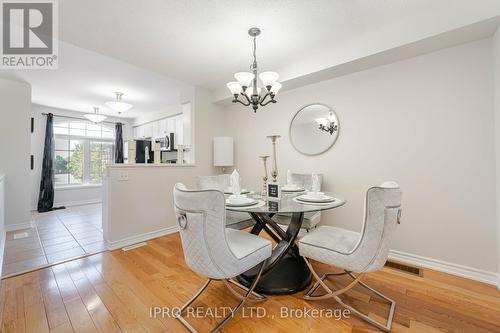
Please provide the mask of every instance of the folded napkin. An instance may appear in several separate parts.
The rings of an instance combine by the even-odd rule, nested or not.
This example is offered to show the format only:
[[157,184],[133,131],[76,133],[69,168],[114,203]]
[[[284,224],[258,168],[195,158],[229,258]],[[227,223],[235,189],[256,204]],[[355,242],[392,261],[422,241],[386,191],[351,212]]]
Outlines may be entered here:
[[312,179],[311,192],[320,192],[321,188],[320,180],[318,175],[314,173],[312,175]]
[[233,195],[236,196],[240,196],[241,192],[240,181],[240,176],[236,169],[234,170],[230,177],[230,181]]
[[286,186],[287,184],[290,188],[292,184],[292,173],[290,169],[287,170],[286,179]]

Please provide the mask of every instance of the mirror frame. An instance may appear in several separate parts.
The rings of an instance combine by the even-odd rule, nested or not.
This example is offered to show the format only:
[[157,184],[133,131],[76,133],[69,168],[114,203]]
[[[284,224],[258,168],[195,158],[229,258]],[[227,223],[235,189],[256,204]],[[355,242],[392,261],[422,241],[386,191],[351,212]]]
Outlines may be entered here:
[[[337,141],[340,134],[340,120],[337,114],[334,109],[327,105],[322,103],[312,103],[304,106],[299,109],[292,118],[290,122],[289,129],[289,139],[294,149],[301,154],[308,156],[315,156],[320,155],[328,151],[336,142]],[[317,153],[306,153],[299,150],[294,143],[293,139],[292,138],[292,125],[295,119],[301,111],[308,107],[312,106],[314,105],[320,105],[325,107],[332,111],[334,115],[335,115],[338,122],[337,127],[338,125],[337,135],[333,141],[328,147],[321,151]]]

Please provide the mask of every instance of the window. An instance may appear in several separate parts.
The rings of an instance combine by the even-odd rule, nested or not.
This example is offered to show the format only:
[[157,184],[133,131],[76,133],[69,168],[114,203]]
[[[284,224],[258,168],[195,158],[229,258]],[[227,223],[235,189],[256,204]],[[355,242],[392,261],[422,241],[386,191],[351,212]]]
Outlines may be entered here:
[[59,122],[56,120],[54,124],[55,142],[54,166],[55,180],[55,185],[69,185],[100,184],[102,181],[102,176],[106,165],[114,162],[114,128],[101,124],[95,124],[83,121],[69,122]]

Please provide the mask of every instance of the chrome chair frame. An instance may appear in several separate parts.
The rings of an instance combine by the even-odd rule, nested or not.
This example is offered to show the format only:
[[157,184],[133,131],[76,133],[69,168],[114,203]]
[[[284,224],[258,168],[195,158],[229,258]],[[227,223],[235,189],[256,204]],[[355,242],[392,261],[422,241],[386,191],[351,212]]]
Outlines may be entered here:
[[[395,312],[396,302],[378,291],[369,286],[361,281],[365,273],[361,273],[356,276],[351,272],[344,270],[344,272],[332,273],[325,273],[320,277],[316,272],[307,258],[303,257],[316,280],[315,284],[304,294],[303,298],[306,300],[321,300],[333,298],[340,304],[362,319],[368,322],[378,328],[386,332],[390,332]],[[349,305],[344,302],[339,296],[339,295],[343,294],[353,288],[356,284],[359,284],[372,292],[389,303],[390,305],[389,315],[385,324],[379,322]],[[324,280],[331,276],[339,276],[342,275],[348,275],[354,280],[344,288],[337,290],[333,290],[327,286]],[[314,296],[313,295],[320,285],[325,290],[325,294]]]
[[[261,263],[258,272],[249,288],[246,287],[232,279],[226,279],[222,280],[233,296],[234,296],[241,301],[231,310],[231,313],[227,316],[210,331],[212,333],[216,332],[222,328],[229,320],[233,318],[236,313],[246,301],[251,302],[258,302],[265,301],[267,297],[253,291],[259,281],[267,261],[266,259],[265,261]],[[192,333],[199,333],[182,315],[186,308],[190,305],[203,293],[210,283],[212,281],[218,281],[215,279],[208,279],[205,283],[180,309],[174,316],[178,320]],[[230,284],[233,284],[246,292],[244,296],[239,293],[232,288]],[[249,298],[251,294],[256,298]]]
[[[396,305],[395,301],[369,286],[361,281],[366,273],[362,270],[355,276],[351,271],[345,270],[342,272],[324,274],[320,277],[312,266],[308,258],[303,256],[304,260],[311,271],[316,281],[310,289],[302,296],[306,300],[322,300],[332,298],[344,307],[348,309],[355,315],[378,328],[386,332],[390,332],[395,312]],[[356,309],[352,306],[345,303],[339,296],[350,290],[358,284],[372,292],[385,301],[390,305],[389,313],[385,323],[381,323]],[[346,286],[337,290],[333,290],[325,284],[325,280],[331,276],[339,276],[341,275],[347,275],[354,280]],[[365,201],[364,217],[360,240],[352,250],[342,254],[350,255],[357,251],[365,234],[368,221],[368,217],[367,213],[368,209],[367,195]],[[396,205],[388,205],[383,209],[386,215],[389,209],[397,209],[396,219],[395,223],[401,224],[401,204]],[[314,292],[321,286],[325,293],[320,295],[314,296]],[[375,188],[382,188],[380,187],[372,187],[367,192]],[[339,251],[331,250],[337,252]]]

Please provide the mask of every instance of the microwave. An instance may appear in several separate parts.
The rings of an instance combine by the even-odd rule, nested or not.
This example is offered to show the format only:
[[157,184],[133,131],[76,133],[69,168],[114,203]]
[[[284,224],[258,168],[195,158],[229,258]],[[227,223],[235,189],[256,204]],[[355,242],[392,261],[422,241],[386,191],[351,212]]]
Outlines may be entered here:
[[175,148],[175,133],[174,133],[170,132],[172,133],[168,133],[163,137],[157,138],[156,141],[160,143],[160,149],[163,151],[173,151]]

